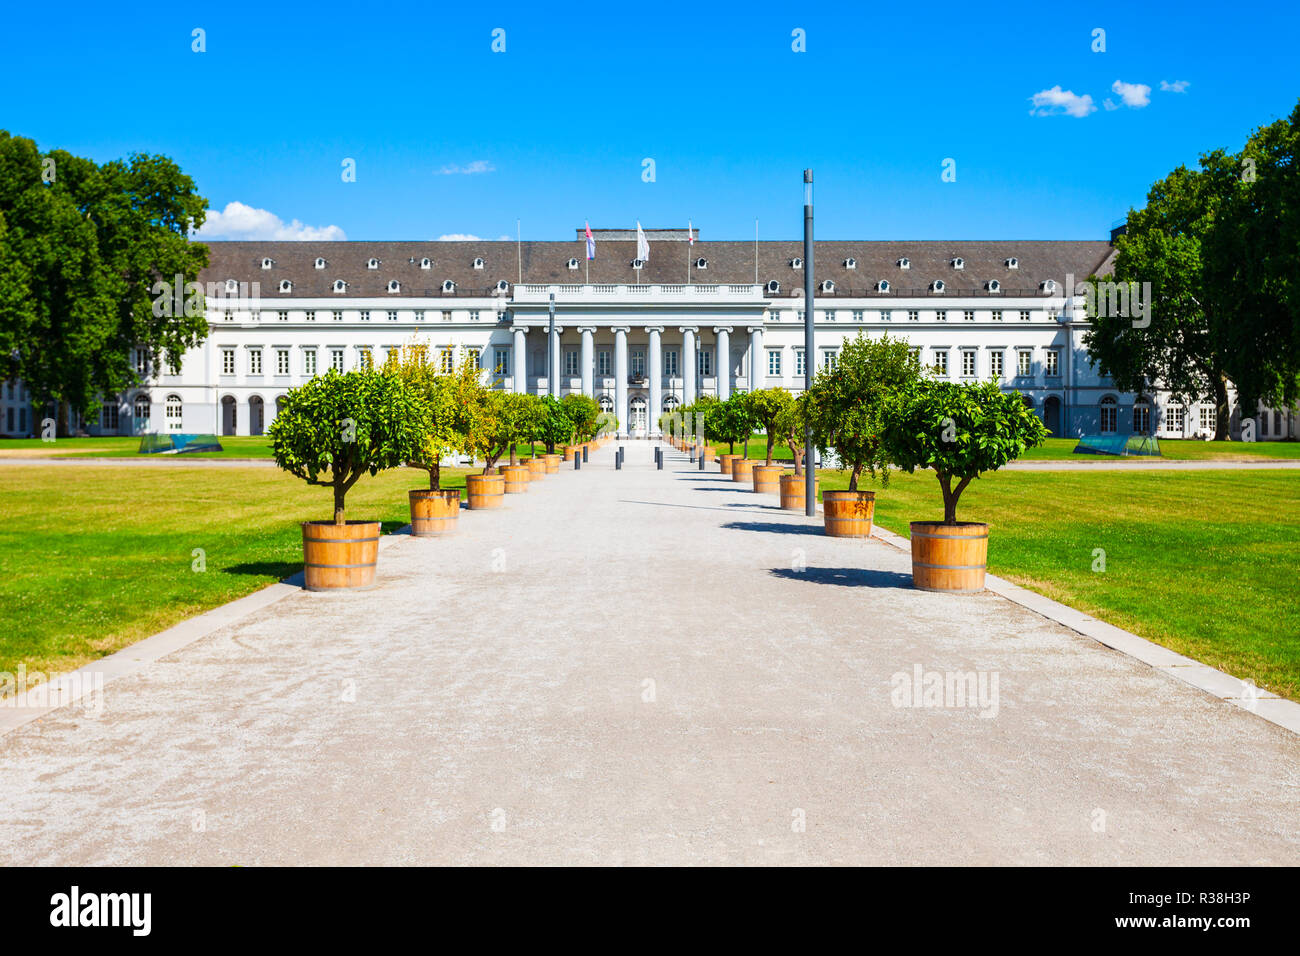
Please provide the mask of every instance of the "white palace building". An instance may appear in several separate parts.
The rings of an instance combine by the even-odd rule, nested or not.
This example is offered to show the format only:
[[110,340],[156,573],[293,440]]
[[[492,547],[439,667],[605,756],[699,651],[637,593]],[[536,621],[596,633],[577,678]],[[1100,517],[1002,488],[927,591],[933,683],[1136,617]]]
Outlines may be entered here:
[[[335,242],[210,242],[210,265],[204,272],[210,335],[180,359],[179,367],[153,368],[146,354],[136,356],[140,385],[103,403],[98,420],[83,423],[89,434],[139,434],[152,431],[254,435],[264,433],[286,391],[331,368],[345,370],[382,361],[390,350],[421,343],[446,369],[471,354],[499,388],[522,392],[591,395],[618,417],[622,434],[652,435],[659,413],[706,394],[720,396],[777,385],[798,392],[805,378],[802,241],[687,241],[686,230],[648,230],[649,261],[638,261],[632,230],[596,230],[597,257],[588,262],[581,229],[575,241]],[[1141,396],[1119,392],[1090,365],[1082,340],[1088,326],[1081,303],[1064,296],[1067,279],[1107,274],[1113,248],[1104,241],[827,241],[816,243],[815,341],[817,366],[833,363],[844,340],[862,331],[907,339],[938,374],[955,381],[993,380],[1022,392],[1055,435],[1151,433],[1163,438],[1213,435],[1215,410],[1208,403],[1184,408],[1157,394]],[[31,434],[35,428],[21,383],[7,383],[0,420],[5,434]],[[1258,439],[1293,436],[1296,415],[1268,410],[1259,415]],[[548,323],[554,301],[559,381],[548,382]]]

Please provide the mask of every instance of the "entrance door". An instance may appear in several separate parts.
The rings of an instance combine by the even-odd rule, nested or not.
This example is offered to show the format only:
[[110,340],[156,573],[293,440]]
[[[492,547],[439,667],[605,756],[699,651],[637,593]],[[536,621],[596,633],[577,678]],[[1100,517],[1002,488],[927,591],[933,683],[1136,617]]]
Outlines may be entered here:
[[264,430],[264,406],[263,399],[258,396],[252,396],[249,401],[250,435],[259,436],[263,434]]
[[237,411],[236,406],[236,400],[231,396],[225,396],[222,400],[222,434],[226,436],[234,436],[236,433]]
[[629,433],[642,437],[646,433],[648,424],[647,409],[647,400],[642,396],[634,396],[630,402],[630,414]]
[[1046,399],[1044,406],[1044,423],[1047,429],[1055,436],[1061,436],[1061,400],[1055,396],[1051,396]]

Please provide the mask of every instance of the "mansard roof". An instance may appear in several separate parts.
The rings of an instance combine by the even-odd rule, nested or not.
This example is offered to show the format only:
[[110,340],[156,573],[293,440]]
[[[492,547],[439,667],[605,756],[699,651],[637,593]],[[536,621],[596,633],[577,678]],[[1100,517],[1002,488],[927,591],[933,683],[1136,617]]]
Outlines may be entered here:
[[[263,298],[276,298],[282,279],[292,282],[292,298],[343,298],[333,290],[337,279],[346,282],[346,298],[444,298],[493,295],[502,279],[513,287],[522,271],[524,284],[631,284],[637,282],[635,241],[600,241],[586,279],[585,241],[567,241],[412,241],[408,242],[244,241],[209,241],[210,264],[200,277],[203,282],[259,282]],[[877,283],[888,279],[890,296],[929,295],[935,280],[943,280],[946,298],[988,294],[987,283],[998,279],[1001,296],[1038,294],[1048,278],[1063,287],[1067,273],[1081,279],[1107,271],[1113,250],[1107,240],[965,240],[877,241],[825,240],[816,242],[816,280],[833,280],[837,299],[877,294]],[[688,260],[707,259],[707,271],[691,269],[691,281],[698,284],[780,283],[779,299],[796,296],[803,286],[804,272],[790,263],[803,255],[802,240],[757,242],[757,251],[753,241],[650,241],[651,255],[639,277],[642,284],[685,284]],[[567,267],[571,257],[580,261],[577,271]],[[958,256],[965,261],[961,270],[952,266]],[[897,265],[904,257],[911,262],[906,270]],[[454,291],[443,291],[447,279],[454,283]],[[849,258],[856,260],[856,269],[844,266]],[[318,257],[326,260],[324,268],[315,268]],[[388,292],[395,279],[401,291]],[[367,267],[371,259],[379,260],[376,269]],[[1008,268],[1009,259],[1017,259],[1017,268]],[[432,266],[420,267],[426,257]]]

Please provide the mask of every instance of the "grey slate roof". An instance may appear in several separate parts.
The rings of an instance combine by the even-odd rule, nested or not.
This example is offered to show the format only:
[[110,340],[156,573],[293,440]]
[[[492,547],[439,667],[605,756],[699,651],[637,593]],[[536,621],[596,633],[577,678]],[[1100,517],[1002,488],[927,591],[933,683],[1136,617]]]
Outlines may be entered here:
[[[339,242],[209,241],[210,265],[200,276],[203,282],[260,282],[263,297],[275,298],[282,279],[292,281],[292,297],[441,297],[444,279],[456,283],[455,297],[490,295],[500,279],[515,285],[521,264],[524,283],[583,283],[585,279],[585,241],[488,241]],[[891,295],[926,294],[935,278],[944,280],[947,296],[985,294],[985,283],[999,279],[1002,295],[1038,294],[1043,280],[1054,279],[1061,288],[1068,272],[1082,280],[1110,261],[1112,249],[1108,241],[998,240],[882,241],[827,240],[816,242],[816,280],[833,279],[836,297],[874,295],[877,281],[889,279]],[[755,282],[755,244],[751,241],[650,242],[651,258],[639,277],[644,284],[680,284],[686,282],[686,261],[705,258],[707,269],[690,271],[694,283],[749,284]],[[780,281],[780,299],[803,287],[804,271],[790,267],[791,260],[802,255],[801,240],[758,242],[758,282]],[[590,265],[591,284],[630,284],[636,282],[634,241],[597,241],[597,257]],[[332,292],[336,278],[348,282],[345,296]],[[400,294],[387,293],[389,280],[401,282]],[[953,269],[951,259],[964,258],[964,270]],[[1006,259],[1018,258],[1019,269],[1008,269]],[[910,258],[910,270],[899,269],[897,261]],[[483,270],[471,266],[476,256],[485,260]],[[273,269],[261,269],[263,257],[273,260]],[[317,256],[326,259],[326,268],[314,268]],[[366,268],[371,257],[380,260],[376,270]],[[571,257],[579,261],[573,272],[565,265]],[[430,270],[420,268],[425,256],[433,261]],[[856,270],[844,267],[849,257],[856,259]]]

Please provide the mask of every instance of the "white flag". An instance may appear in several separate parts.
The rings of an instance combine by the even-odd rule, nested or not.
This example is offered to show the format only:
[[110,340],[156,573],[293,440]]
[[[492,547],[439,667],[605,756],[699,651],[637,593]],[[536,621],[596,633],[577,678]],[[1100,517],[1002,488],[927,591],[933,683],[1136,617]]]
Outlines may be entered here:
[[644,262],[648,262],[649,256],[649,245],[640,223],[637,220],[637,258]]
[[693,232],[693,228],[689,219],[688,222],[688,245],[693,246],[695,239]]

